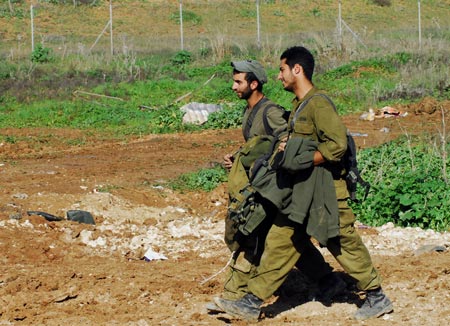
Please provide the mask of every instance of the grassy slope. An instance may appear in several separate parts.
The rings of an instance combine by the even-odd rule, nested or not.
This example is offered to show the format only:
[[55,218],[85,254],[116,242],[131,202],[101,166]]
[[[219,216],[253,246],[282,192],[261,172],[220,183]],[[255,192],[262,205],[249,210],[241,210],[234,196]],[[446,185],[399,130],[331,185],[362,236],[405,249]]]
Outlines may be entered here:
[[[275,82],[279,53],[288,45],[303,43],[312,49],[318,58],[318,72],[331,71],[331,78],[317,78],[318,84],[331,92],[341,113],[355,112],[405,99],[409,101],[428,95],[445,96],[445,88],[448,83],[448,44],[450,40],[445,34],[450,1],[428,1],[422,5],[422,25],[424,29],[434,26],[434,34],[424,34],[424,51],[418,51],[416,29],[417,1],[393,1],[392,7],[379,7],[368,1],[343,1],[343,18],[369,46],[365,48],[357,43],[350,33],[344,33],[344,49],[339,52],[334,34],[338,1],[261,1],[261,27],[262,49],[258,51],[250,46],[255,40],[255,1],[184,1],[184,11],[202,19],[197,25],[188,20],[185,24],[186,47],[194,53],[196,61],[186,69],[171,65],[170,58],[173,52],[163,50],[171,47],[177,50],[179,43],[179,27],[170,16],[178,12],[179,1],[165,1],[114,1],[114,35],[116,55],[112,61],[109,57],[109,39],[107,32],[96,47],[97,54],[89,55],[89,49],[108,20],[108,1],[96,1],[101,4],[95,7],[64,5],[57,6],[41,2],[36,12],[36,40],[53,49],[56,60],[42,64],[31,64],[29,60],[29,19],[25,18],[0,19],[0,35],[6,42],[0,42],[0,48],[5,54],[0,65],[0,104],[5,108],[4,125],[29,126],[45,125],[58,127],[69,125],[76,128],[102,128],[107,125],[124,127],[125,132],[144,133],[157,130],[168,122],[166,116],[156,117],[145,115],[152,122],[147,128],[140,124],[143,113],[134,111],[138,106],[167,107],[179,97],[193,90],[198,90],[184,101],[215,102],[237,101],[229,86],[229,58],[254,56],[266,65],[271,80],[265,88],[267,94],[289,108],[291,96]],[[398,64],[391,60],[386,64],[377,64],[390,54],[398,52],[414,53],[410,60]],[[81,90],[122,98],[124,102],[95,97],[74,96],[74,90]],[[200,48],[192,48],[194,41],[212,51],[205,57],[200,57]],[[375,57],[376,62],[367,61],[359,66],[348,63]],[[218,75],[209,85],[199,88],[213,73]],[[17,10],[29,10],[29,3],[21,5],[15,4]],[[113,107],[104,116],[104,107]],[[410,33],[401,33],[404,28],[412,29]],[[20,41],[15,40],[19,34],[23,36]],[[148,56],[153,51],[158,56]],[[276,41],[268,41],[270,35]]]
[[[170,16],[179,12],[179,1],[133,1],[113,1],[113,20],[116,48],[120,51],[124,46],[142,51],[150,49],[175,48],[179,46],[179,27]],[[192,12],[201,18],[201,22],[196,24],[188,21],[184,23],[184,34],[187,48],[196,48],[204,44],[217,44],[223,41],[229,41],[239,47],[245,47],[249,41],[256,42],[256,10],[255,1],[207,1],[193,0],[184,2],[183,9]],[[57,6],[42,2],[35,11],[35,42],[43,41],[50,45],[76,50],[78,40],[88,48],[92,45],[107,23],[109,18],[108,1],[96,1],[100,4],[95,7],[64,5]],[[277,42],[289,43],[296,39],[295,34],[329,32],[335,30],[338,13],[338,0],[307,1],[266,1],[262,0],[260,8],[261,24],[261,41],[270,43]],[[342,16],[346,23],[366,42],[381,35],[395,34],[400,30],[409,30],[412,37],[417,33],[417,0],[395,0],[390,7],[381,7],[368,0],[355,0],[342,2]],[[23,5],[15,4],[16,8],[23,11],[24,18],[0,18],[0,36],[3,42],[0,46],[2,51],[21,48],[28,49],[31,42],[29,12],[31,1],[24,1]],[[422,29],[437,28],[444,31],[449,29],[450,0],[430,0],[422,3]],[[105,34],[100,43],[106,46],[109,39]],[[299,37],[299,41],[304,41],[305,37]],[[3,8],[7,6],[5,1]]]

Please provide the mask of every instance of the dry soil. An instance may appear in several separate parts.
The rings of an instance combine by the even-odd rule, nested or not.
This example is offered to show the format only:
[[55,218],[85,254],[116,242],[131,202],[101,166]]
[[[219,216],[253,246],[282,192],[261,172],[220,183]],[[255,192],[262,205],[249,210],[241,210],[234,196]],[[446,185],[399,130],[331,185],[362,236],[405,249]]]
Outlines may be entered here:
[[[18,141],[0,143],[0,297],[0,325],[247,325],[224,314],[208,314],[204,308],[205,304],[221,293],[223,277],[221,271],[229,259],[229,253],[222,240],[226,199],[226,183],[210,193],[176,193],[166,186],[167,179],[220,161],[223,155],[236,149],[242,141],[240,130],[207,131],[193,134],[153,135],[122,141],[102,140],[75,130],[5,129],[0,133],[16,137]],[[309,301],[308,295],[313,287],[298,271],[293,271],[270,305],[264,309],[265,317],[259,325],[448,325],[450,321],[450,255],[448,234],[415,229],[404,229],[391,227],[371,228],[360,225],[358,229],[370,250],[375,265],[383,276],[384,289],[394,303],[394,313],[375,320],[356,322],[350,318],[360,302],[352,282],[344,277],[348,283],[347,291],[330,304]],[[404,134],[414,134],[424,131],[440,135],[448,124],[449,104],[426,100],[416,106],[395,108],[408,114],[402,117],[377,118],[373,121],[360,120],[358,115],[342,117],[350,130],[363,135],[355,138],[359,147],[375,146]],[[66,220],[50,221],[39,215],[28,215],[27,211],[41,211],[65,218],[66,212],[72,209],[86,210],[93,215],[96,225],[82,224]],[[440,245],[447,249],[442,252],[430,250],[418,253],[426,245]],[[324,251],[325,258],[340,272],[340,266]],[[66,141],[84,136],[85,141],[79,145]],[[152,252],[156,259],[148,261],[142,259],[146,252]]]

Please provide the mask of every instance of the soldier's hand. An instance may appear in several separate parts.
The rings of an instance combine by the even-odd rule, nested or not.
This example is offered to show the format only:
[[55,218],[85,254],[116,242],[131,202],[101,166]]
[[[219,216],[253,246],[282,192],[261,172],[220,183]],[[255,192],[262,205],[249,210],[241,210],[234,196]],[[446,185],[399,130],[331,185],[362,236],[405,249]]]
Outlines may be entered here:
[[283,152],[285,149],[287,141],[288,138],[286,137],[287,138],[283,138],[280,142],[278,147],[278,151],[281,152]]
[[234,158],[232,154],[226,154],[223,159],[223,166],[227,169],[231,169],[231,168],[233,164]]

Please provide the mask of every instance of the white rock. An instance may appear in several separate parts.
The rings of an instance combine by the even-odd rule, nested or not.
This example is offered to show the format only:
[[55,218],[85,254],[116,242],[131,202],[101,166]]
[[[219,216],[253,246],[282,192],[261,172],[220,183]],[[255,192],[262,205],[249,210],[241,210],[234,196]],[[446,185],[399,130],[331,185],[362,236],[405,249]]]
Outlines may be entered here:
[[200,124],[198,125],[205,123],[208,119],[209,114],[218,111],[223,108],[219,105],[213,104],[209,104],[194,102],[190,102],[192,103],[187,104],[180,108],[181,111],[185,113],[183,117],[183,123]]
[[84,230],[83,229],[80,233],[80,239],[82,243],[87,244],[88,244],[92,237],[92,231]]
[[168,258],[162,254],[160,253],[155,252],[152,248],[149,248],[144,255],[144,259],[147,261],[158,260],[167,260]]

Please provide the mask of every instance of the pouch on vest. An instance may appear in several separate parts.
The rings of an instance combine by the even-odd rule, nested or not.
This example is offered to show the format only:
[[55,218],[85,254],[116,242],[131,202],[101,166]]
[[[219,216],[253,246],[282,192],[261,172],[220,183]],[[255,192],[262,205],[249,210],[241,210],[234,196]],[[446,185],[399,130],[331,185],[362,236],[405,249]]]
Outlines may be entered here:
[[239,152],[240,154],[240,158],[241,162],[244,167],[248,171],[257,159],[263,156],[269,152],[274,137],[272,136],[262,135],[264,136],[256,136],[250,139],[243,147]]
[[228,177],[228,182],[229,202],[227,215],[225,221],[225,242],[231,251],[235,250],[240,246],[237,242],[237,234],[239,230],[244,235],[249,235],[264,219],[266,215],[262,204],[257,200],[256,191],[250,184],[250,179],[249,172],[256,159],[268,153],[275,138],[272,136],[263,135],[265,136],[256,136],[249,140],[237,154]]
[[230,199],[228,210],[228,217],[237,224],[237,228],[242,234],[247,235],[251,234],[260,224],[266,218],[266,213],[262,203],[258,198],[258,194],[252,186],[249,184],[244,188],[242,189],[238,196]]

